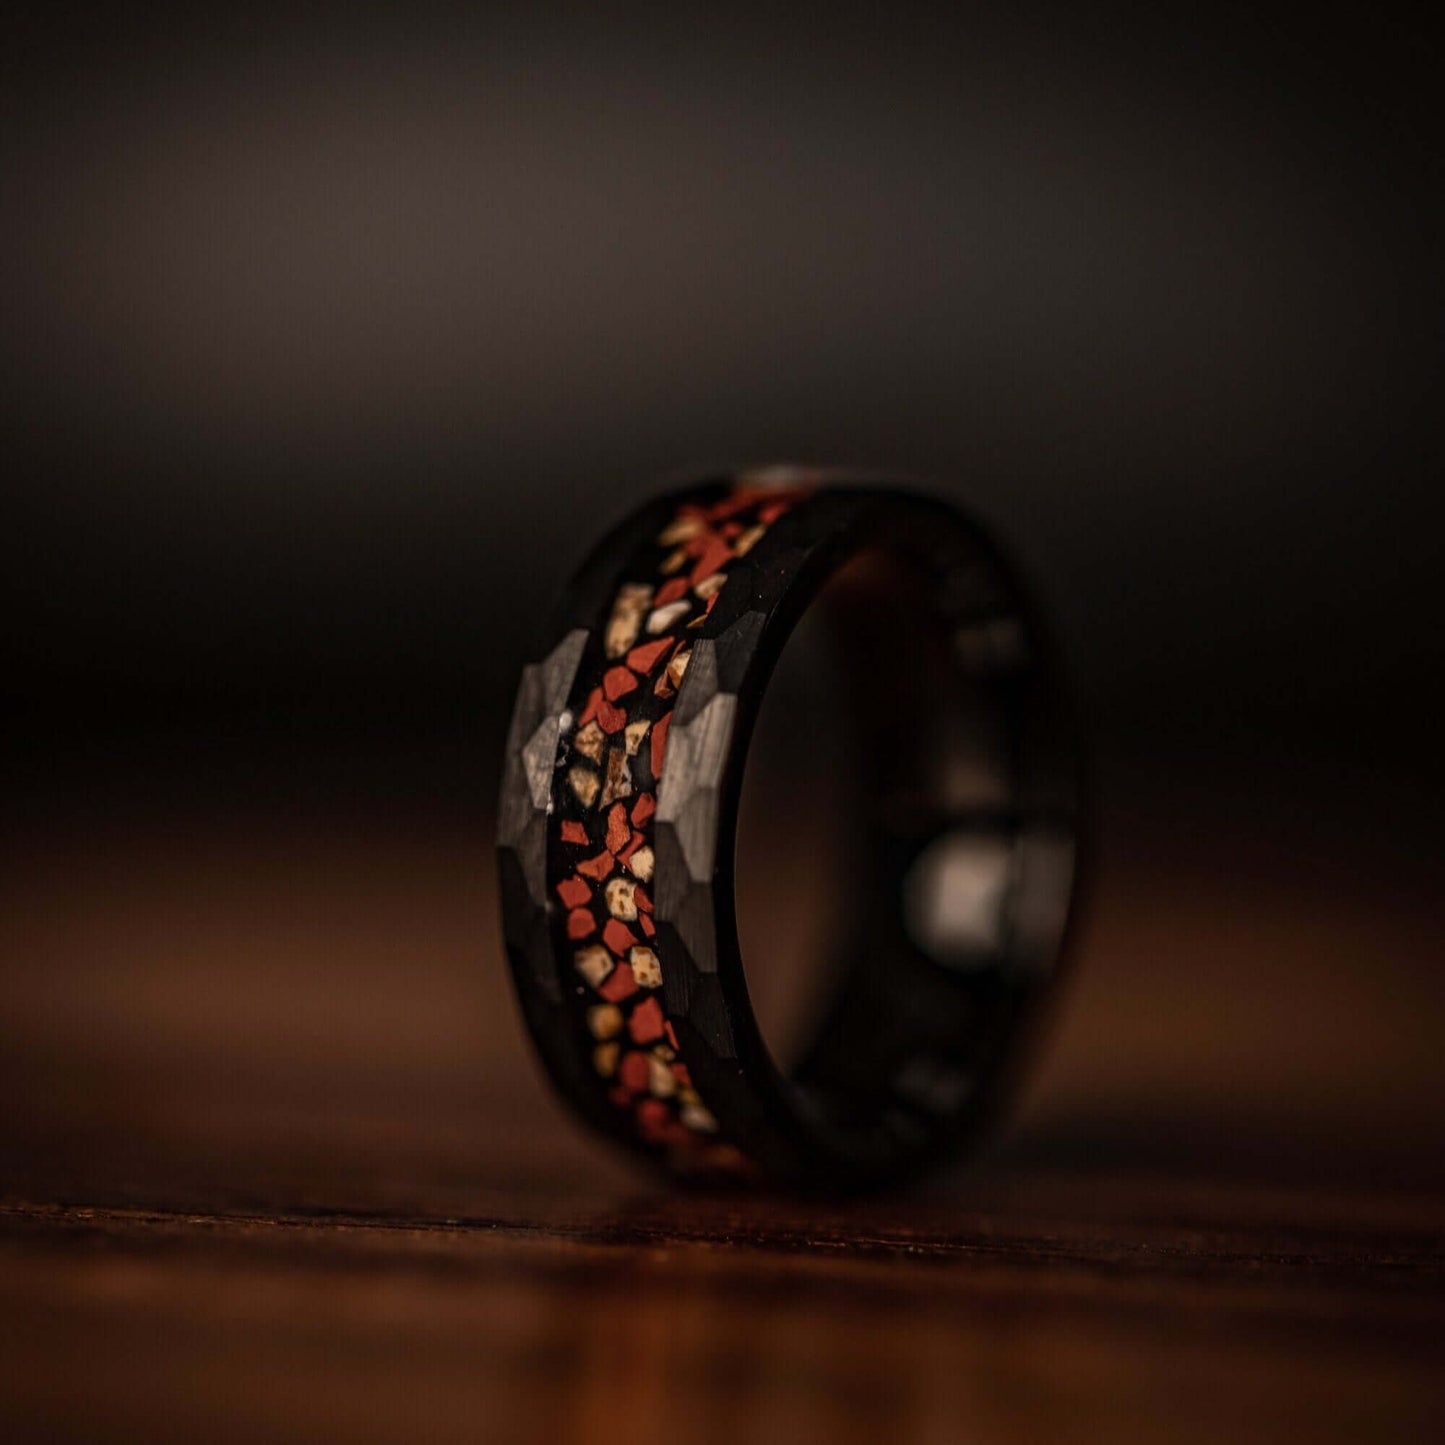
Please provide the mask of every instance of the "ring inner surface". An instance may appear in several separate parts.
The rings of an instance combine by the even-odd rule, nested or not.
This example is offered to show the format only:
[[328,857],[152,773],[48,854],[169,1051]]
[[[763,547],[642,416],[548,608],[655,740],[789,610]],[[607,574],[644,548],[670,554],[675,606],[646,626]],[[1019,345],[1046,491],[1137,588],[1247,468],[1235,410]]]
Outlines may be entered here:
[[855,556],[833,575],[790,639],[766,693],[747,763],[736,862],[740,945],[751,996],[767,1046],[793,1082],[798,1114],[854,1136],[863,1153],[918,1144],[968,1122],[982,1102],[983,1088],[1025,1005],[1052,968],[1063,933],[1073,881],[1075,782],[1062,712],[1042,651],[996,560],[975,542],[933,530],[901,535]]

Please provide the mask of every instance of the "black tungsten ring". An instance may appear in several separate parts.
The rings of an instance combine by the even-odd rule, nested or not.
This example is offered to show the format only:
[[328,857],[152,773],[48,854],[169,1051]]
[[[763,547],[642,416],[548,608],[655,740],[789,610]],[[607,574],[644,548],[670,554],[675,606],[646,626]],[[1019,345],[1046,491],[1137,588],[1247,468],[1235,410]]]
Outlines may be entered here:
[[[689,487],[646,504],[607,536],[573,578],[536,660],[524,670],[507,743],[498,824],[504,934],[522,1011],[546,1069],[572,1107],[600,1131],[682,1172],[730,1171],[793,1184],[847,1187],[885,1183],[960,1151],[997,1095],[1020,1031],[1058,965],[1075,897],[1079,802],[1079,755],[1052,645],[1011,568],[975,524],[942,502],[885,487],[776,468]],[[850,713],[866,758],[858,829],[864,870],[847,892],[848,941],[813,1044],[787,1076],[771,1058],[749,1001],[734,912],[733,850],[744,759],[762,695],[790,632],[814,601],[825,606],[846,577]]]

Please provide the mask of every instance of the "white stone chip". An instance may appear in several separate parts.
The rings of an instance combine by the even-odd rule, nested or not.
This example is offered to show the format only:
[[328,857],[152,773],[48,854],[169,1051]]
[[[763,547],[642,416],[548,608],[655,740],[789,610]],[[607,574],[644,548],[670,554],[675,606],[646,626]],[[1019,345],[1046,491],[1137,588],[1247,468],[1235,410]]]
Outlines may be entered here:
[[664,1098],[672,1095],[676,1088],[676,1080],[669,1065],[654,1054],[648,1054],[647,1059],[649,1079],[649,1090],[654,1097]]
[[646,623],[646,631],[652,635],[660,634],[668,630],[690,610],[692,603],[684,597],[653,611],[648,617]]
[[613,961],[607,949],[595,943],[574,953],[574,966],[591,987],[598,988],[613,970]]
[[659,958],[653,949],[644,945],[636,945],[629,950],[628,960],[635,980],[642,988],[659,988],[663,981]]
[[623,921],[630,922],[636,920],[638,912],[635,896],[636,883],[620,876],[614,876],[605,886],[604,893],[606,904],[611,915]]
[[684,1103],[678,1113],[683,1124],[697,1132],[716,1133],[719,1127],[716,1119],[706,1107],[699,1103]]
[[653,850],[649,845],[642,845],[633,852],[627,864],[628,868],[639,881],[646,883],[652,879],[655,861]]

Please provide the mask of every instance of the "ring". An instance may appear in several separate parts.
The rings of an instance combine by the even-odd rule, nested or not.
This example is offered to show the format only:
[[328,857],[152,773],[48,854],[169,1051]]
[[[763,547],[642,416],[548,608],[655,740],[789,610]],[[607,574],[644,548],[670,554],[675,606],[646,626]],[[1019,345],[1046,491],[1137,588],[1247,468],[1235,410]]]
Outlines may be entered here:
[[[693,485],[646,504],[603,539],[570,582],[535,660],[523,673],[508,737],[497,817],[503,932],[522,1013],[546,1071],[572,1108],[599,1131],[683,1174],[735,1174],[800,1186],[867,1187],[892,1181],[960,1152],[991,1112],[1019,1052],[1019,1041],[1063,955],[1077,892],[1081,760],[1055,647],[1012,568],[975,522],[941,501],[884,486],[780,467]],[[846,632],[848,718],[858,742],[856,877],[836,880],[845,923],[815,1040],[786,1073],[773,1058],[750,1002],[734,907],[734,848],[746,752],[765,689],[793,628],[814,604],[835,614]]]

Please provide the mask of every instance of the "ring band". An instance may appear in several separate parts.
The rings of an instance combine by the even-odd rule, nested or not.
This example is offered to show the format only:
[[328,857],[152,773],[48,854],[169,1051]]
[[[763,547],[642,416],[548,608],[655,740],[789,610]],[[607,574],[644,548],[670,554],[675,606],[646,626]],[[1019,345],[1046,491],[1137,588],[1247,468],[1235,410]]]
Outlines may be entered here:
[[[1053,649],[1014,573],[975,524],[939,501],[884,487],[777,468],[693,486],[646,504],[600,543],[570,583],[537,661],[525,667],[508,737],[498,814],[503,929],[521,1009],[547,1072],[575,1110],[601,1132],[682,1172],[729,1171],[797,1184],[862,1187],[892,1180],[957,1152],[978,1128],[1016,1051],[1015,1038],[1057,968],[1075,896],[1080,761]],[[858,830],[863,871],[818,1038],[788,1076],[773,1062],[749,1000],[734,911],[733,849],[746,748],[767,682],[793,628],[813,603],[837,607],[849,634],[849,715],[865,748]]]

